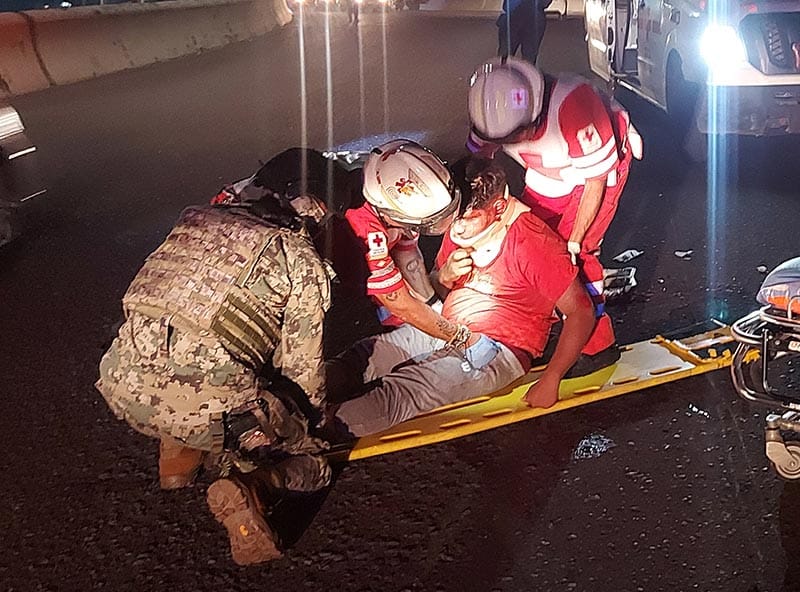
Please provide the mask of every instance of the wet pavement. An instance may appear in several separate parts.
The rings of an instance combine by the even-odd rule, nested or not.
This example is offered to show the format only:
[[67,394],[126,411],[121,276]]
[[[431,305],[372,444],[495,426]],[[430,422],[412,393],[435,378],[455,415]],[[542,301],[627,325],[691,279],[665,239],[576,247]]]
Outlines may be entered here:
[[[286,558],[264,567],[238,568],[230,561],[224,534],[205,509],[206,476],[195,489],[171,493],[157,490],[156,445],[115,420],[93,388],[97,364],[121,316],[119,298],[146,255],[162,240],[183,205],[209,199],[225,182],[245,176],[270,155],[302,141],[298,29],[292,26],[265,38],[194,57],[23,97],[15,101],[39,150],[51,191],[31,234],[0,254],[2,396],[0,400],[0,529],[0,590],[302,590],[383,591],[660,590],[759,591],[800,590],[800,577],[792,568],[800,557],[800,484],[782,482],[769,470],[763,454],[762,411],[737,400],[723,371],[445,443],[344,466],[328,495],[281,508],[279,518],[291,548]],[[621,93],[645,139],[646,159],[637,163],[605,246],[605,262],[626,249],[637,248],[638,287],[627,301],[611,308],[621,343],[679,329],[712,316],[728,321],[751,309],[762,272],[797,253],[798,186],[797,139],[743,140],[728,146],[709,195],[706,167],[685,159],[666,119],[645,103]],[[327,28],[318,16],[306,28],[309,145],[321,148],[384,132],[415,133],[447,158],[460,156],[466,129],[466,81],[473,67],[495,51],[495,30],[491,19],[450,19],[394,14],[384,27],[377,15],[365,15],[358,30],[338,14]],[[542,52],[545,69],[587,71],[581,21],[550,21]],[[337,335],[342,343],[363,331],[365,323],[348,318]],[[326,39],[330,39],[331,87],[326,89]],[[692,249],[690,259],[674,255]]]

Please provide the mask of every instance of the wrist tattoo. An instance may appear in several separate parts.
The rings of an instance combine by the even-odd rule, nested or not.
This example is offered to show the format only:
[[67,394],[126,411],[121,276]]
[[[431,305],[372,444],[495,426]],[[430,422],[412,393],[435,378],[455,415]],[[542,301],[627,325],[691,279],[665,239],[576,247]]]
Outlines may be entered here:
[[459,324],[455,335],[450,338],[445,345],[447,348],[465,348],[472,335],[471,331],[467,326]]
[[450,339],[457,334],[458,330],[458,326],[443,317],[437,320],[437,328]]

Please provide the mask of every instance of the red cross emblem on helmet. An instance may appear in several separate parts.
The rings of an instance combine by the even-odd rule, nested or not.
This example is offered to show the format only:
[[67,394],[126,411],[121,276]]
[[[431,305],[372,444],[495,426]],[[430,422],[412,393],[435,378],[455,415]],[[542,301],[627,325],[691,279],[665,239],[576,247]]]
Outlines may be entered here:
[[405,178],[401,178],[394,184],[399,192],[407,196],[413,195],[414,193],[418,192],[417,187],[414,181],[410,179]]
[[528,94],[525,88],[514,88],[511,93],[511,98],[512,106],[517,109],[522,109],[527,107],[528,103]]

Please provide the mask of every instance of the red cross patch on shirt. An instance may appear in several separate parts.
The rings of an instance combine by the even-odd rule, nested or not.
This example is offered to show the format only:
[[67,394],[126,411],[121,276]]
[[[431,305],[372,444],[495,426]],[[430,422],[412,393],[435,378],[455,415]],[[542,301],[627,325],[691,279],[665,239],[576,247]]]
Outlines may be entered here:
[[591,123],[577,132],[577,139],[584,155],[588,155],[600,149],[603,145],[602,140],[595,125]]
[[367,237],[368,247],[368,258],[371,260],[381,259],[387,257],[389,253],[388,248],[388,242],[385,233],[378,231],[374,232],[369,232]]

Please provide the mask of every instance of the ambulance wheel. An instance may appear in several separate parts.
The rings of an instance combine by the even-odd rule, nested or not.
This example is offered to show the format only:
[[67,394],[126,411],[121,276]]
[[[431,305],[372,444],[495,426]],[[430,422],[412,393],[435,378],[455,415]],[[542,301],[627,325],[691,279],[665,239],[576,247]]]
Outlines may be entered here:
[[785,446],[787,450],[787,461],[784,463],[771,463],[777,474],[786,481],[794,481],[800,478],[800,442],[787,442]]
[[705,163],[708,159],[709,138],[707,134],[700,132],[693,120],[689,125],[684,141],[684,150],[689,159],[695,163]]
[[696,94],[691,84],[685,81],[681,59],[674,53],[669,56],[666,71],[666,93],[667,111],[673,122],[680,126],[680,131],[684,131],[691,117],[694,113]]
[[698,90],[696,85],[685,80],[681,58],[674,53],[669,56],[666,71],[666,93],[667,111],[679,138],[683,139],[685,153],[692,162],[705,162],[707,158],[707,138],[697,127],[695,120],[695,112],[698,95]]

